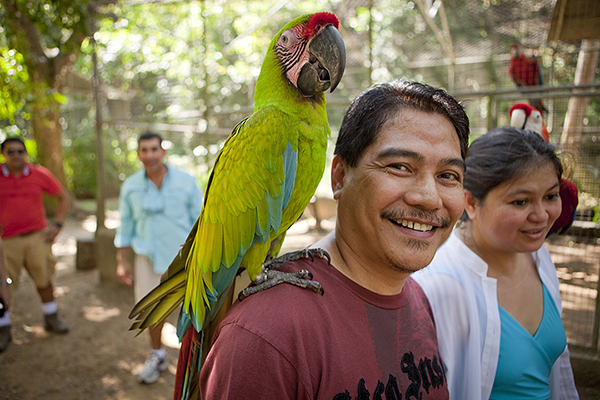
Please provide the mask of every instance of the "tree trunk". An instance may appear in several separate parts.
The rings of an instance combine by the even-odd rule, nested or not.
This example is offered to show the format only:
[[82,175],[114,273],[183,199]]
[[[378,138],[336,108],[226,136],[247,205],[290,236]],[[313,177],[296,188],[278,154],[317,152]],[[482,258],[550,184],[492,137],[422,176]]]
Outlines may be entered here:
[[37,143],[37,150],[40,163],[53,173],[64,187],[68,189],[66,177],[63,164],[63,155],[61,135],[62,131],[59,121],[61,117],[60,111],[49,106],[36,105],[32,114],[31,120],[34,138]]
[[[575,149],[576,145],[580,143],[583,130],[583,122],[590,97],[570,97],[560,144],[569,146],[572,153]],[[577,64],[574,84],[578,85],[588,83],[593,83],[595,73],[595,69],[597,65],[600,51],[600,39],[584,39],[582,42]]]
[[[0,4],[4,7],[5,18],[10,29],[7,36],[8,44],[24,55],[24,62],[27,66],[34,93],[34,100],[31,104],[32,108],[31,119],[34,139],[36,140],[40,163],[50,170],[58,179],[64,187],[68,189],[63,163],[60,117],[60,107],[47,89],[60,94],[66,75],[75,61],[79,49],[85,37],[86,23],[86,13],[81,14],[82,18],[81,22],[83,29],[77,30],[61,43],[59,54],[53,57],[48,57],[44,49],[43,35],[39,31],[31,18],[38,19],[37,12],[27,12],[28,3],[14,0],[0,0]],[[79,28],[76,24],[72,28]]]

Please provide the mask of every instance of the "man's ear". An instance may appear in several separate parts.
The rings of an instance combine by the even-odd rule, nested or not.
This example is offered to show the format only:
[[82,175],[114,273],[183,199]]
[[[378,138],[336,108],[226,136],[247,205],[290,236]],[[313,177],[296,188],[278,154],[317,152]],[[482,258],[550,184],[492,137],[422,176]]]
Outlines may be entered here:
[[464,190],[465,202],[465,210],[467,213],[469,217],[469,219],[473,220],[475,218],[476,214],[476,210],[479,205],[479,200],[475,198],[475,197],[470,191],[466,190]]
[[339,200],[344,183],[344,178],[346,174],[346,165],[337,154],[332,161],[331,178],[331,183],[334,200]]

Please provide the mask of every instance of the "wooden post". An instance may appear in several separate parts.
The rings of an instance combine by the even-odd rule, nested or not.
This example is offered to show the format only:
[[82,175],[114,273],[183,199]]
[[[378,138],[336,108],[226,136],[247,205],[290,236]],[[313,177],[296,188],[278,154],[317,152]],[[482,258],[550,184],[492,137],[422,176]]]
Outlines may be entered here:
[[[583,129],[583,121],[590,98],[583,96],[573,96],[569,101],[561,140],[561,144],[580,144]],[[582,42],[577,64],[574,84],[579,85],[587,83],[593,83],[595,74],[595,69],[598,64],[598,60],[600,52],[600,39],[583,39]]]

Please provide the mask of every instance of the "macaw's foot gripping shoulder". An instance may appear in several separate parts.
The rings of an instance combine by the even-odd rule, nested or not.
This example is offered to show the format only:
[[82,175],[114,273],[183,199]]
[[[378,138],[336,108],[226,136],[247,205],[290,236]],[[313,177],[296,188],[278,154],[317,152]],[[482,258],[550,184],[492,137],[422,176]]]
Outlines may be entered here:
[[262,266],[262,271],[257,277],[253,286],[248,287],[241,291],[238,297],[240,301],[251,295],[272,287],[282,283],[288,283],[302,288],[311,289],[316,292],[324,293],[322,286],[317,282],[312,280],[312,274],[306,270],[301,270],[291,273],[276,271],[275,269],[280,268],[289,262],[301,259],[309,258],[313,261],[315,257],[326,258],[329,262],[331,259],[328,253],[322,249],[315,248],[313,249],[305,249],[285,254],[281,256],[265,262]]

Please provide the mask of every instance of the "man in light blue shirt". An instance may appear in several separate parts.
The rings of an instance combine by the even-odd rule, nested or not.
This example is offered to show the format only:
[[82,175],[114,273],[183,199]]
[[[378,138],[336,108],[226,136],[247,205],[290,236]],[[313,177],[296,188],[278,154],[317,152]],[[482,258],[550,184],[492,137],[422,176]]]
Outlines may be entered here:
[[[167,153],[162,147],[162,138],[157,133],[147,132],[139,136],[137,154],[144,167],[125,180],[122,186],[119,199],[120,225],[117,229],[114,243],[117,250],[117,274],[125,284],[134,285],[134,295],[136,303],[160,283],[160,277],[166,270],[184,242],[200,213],[202,205],[202,196],[194,178],[183,170],[164,163],[164,159]],[[165,370],[169,364],[161,342],[162,324],[149,331],[153,350],[137,379],[141,383],[152,383],[158,380],[161,371]],[[133,268],[131,263],[133,257]]]

